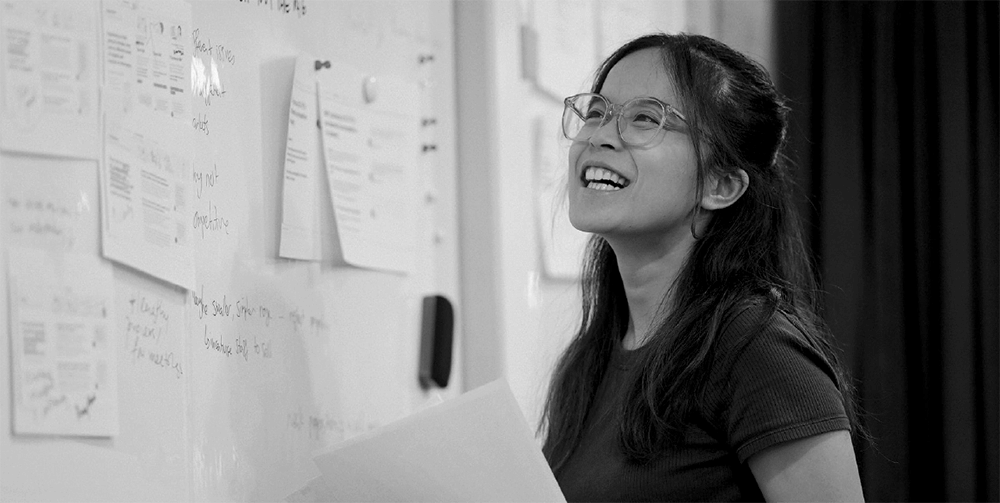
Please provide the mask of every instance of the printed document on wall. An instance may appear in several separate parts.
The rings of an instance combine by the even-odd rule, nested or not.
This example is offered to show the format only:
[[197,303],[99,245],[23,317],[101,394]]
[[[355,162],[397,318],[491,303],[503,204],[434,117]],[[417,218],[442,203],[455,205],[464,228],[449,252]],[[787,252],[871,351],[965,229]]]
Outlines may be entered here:
[[419,146],[418,89],[416,83],[388,76],[369,76],[345,64],[334,64],[318,74],[324,159],[341,250],[345,262],[360,267],[407,273],[411,271],[415,263],[417,202],[416,177]]
[[138,108],[164,115],[189,125],[191,104],[192,67],[190,55],[193,49],[191,41],[191,8],[188,3],[177,0],[105,0],[102,4],[104,63],[104,87],[105,113],[129,114]]
[[27,248],[10,248],[8,252],[14,407],[14,432],[20,434],[44,434],[94,436],[113,436],[118,434],[118,409],[116,352],[118,345],[114,330],[114,289],[111,265],[92,255],[59,253]]
[[57,1],[5,1],[0,1],[0,103],[0,148],[38,154],[97,159],[99,155],[98,51],[96,34],[98,30],[96,3]]
[[103,2],[103,41],[105,50],[104,97],[104,150],[101,169],[102,245],[105,256],[187,289],[194,287],[194,271],[190,215],[192,170],[190,112],[190,6],[182,2],[119,2]]
[[320,149],[320,129],[316,126],[318,109],[315,58],[307,56],[299,56],[296,61],[289,111],[284,170],[281,233],[279,255],[286,258],[305,260],[322,260],[322,245],[324,241],[324,227],[320,218],[326,209],[323,197],[326,187],[322,153]]

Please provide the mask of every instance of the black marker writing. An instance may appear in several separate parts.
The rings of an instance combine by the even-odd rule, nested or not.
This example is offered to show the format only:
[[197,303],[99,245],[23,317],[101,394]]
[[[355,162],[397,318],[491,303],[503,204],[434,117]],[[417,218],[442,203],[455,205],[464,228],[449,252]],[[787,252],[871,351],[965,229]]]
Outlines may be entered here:
[[90,408],[96,400],[96,394],[91,394],[87,396],[86,403],[82,406],[74,406],[76,410],[78,419],[83,417],[85,415],[89,415]]
[[211,350],[218,352],[228,357],[232,356],[232,347],[224,343],[221,333],[220,333],[218,339],[210,338],[207,325],[204,329],[204,340],[205,348]]
[[249,353],[248,342],[246,338],[236,337],[236,354],[244,356],[244,361],[248,361],[249,357]]
[[204,288],[203,284],[200,290],[201,294],[200,296],[198,293],[193,293],[193,304],[200,309],[198,309],[198,316],[201,320],[208,312],[208,306],[204,302]]
[[317,440],[321,439],[328,433],[334,433],[341,437],[348,433],[355,434],[375,429],[380,424],[370,421],[365,421],[361,419],[347,420],[333,417],[329,414],[305,414],[300,410],[288,413],[286,423],[288,428],[297,431],[307,430],[310,439]]
[[192,118],[192,126],[194,129],[202,132],[206,135],[210,135],[209,126],[209,121],[206,115],[200,114],[199,113],[197,117]]
[[196,198],[201,199],[206,188],[214,188],[220,179],[220,175],[218,171],[217,165],[213,163],[213,167],[211,171],[193,171],[192,177],[195,184]]
[[244,319],[246,321],[253,317],[255,317],[263,320],[265,326],[269,326],[272,318],[271,311],[267,306],[261,305],[253,306],[245,295],[241,300],[237,301],[236,306],[236,317]]
[[164,369],[173,370],[178,380],[183,375],[183,371],[181,363],[175,356],[173,352],[164,353],[152,352],[148,354],[148,361],[153,364]]
[[302,17],[306,15],[306,0],[238,0],[239,3],[248,5],[255,4],[259,7],[268,8],[273,12],[283,14],[290,14],[295,13],[298,17]]
[[211,82],[203,88],[197,90],[196,95],[204,98],[204,102],[206,106],[211,106],[212,98],[214,97],[221,98],[225,97],[226,91],[220,82],[216,81]]
[[193,218],[193,228],[200,231],[200,236],[204,239],[206,232],[211,233],[215,233],[222,232],[228,235],[229,219],[219,216],[219,208],[210,200],[208,203],[208,211],[204,213],[196,211]]
[[163,327],[150,326],[144,323],[135,321],[128,315],[126,315],[126,335],[134,335],[137,339],[142,338],[151,338],[158,343],[163,333]]
[[208,54],[220,61],[225,62],[231,65],[235,65],[236,57],[233,51],[221,44],[212,44],[211,39],[203,40],[201,37],[201,31],[199,27],[192,32],[192,37],[194,45],[194,49],[196,53],[201,53]]

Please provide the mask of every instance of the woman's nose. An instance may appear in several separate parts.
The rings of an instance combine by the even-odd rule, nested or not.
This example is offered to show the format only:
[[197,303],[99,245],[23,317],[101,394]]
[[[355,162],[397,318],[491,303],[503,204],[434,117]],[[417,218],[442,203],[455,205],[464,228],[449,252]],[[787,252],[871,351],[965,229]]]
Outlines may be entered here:
[[594,132],[589,141],[593,146],[611,148],[616,150],[621,148],[623,144],[618,131],[617,118],[617,113],[608,118],[608,120]]

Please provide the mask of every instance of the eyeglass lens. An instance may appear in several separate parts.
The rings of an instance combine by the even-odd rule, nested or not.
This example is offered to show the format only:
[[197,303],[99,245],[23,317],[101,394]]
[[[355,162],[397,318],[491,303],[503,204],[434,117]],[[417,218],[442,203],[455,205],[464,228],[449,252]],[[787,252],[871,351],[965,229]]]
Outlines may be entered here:
[[612,105],[602,96],[595,94],[581,94],[566,99],[563,117],[563,133],[569,139],[576,141],[587,141],[597,130],[611,120],[617,118],[618,131],[623,141],[630,146],[639,146],[647,144],[655,139],[660,130],[665,128],[678,130],[683,127],[683,122],[671,111],[666,110],[662,104],[655,100],[647,98],[632,99],[623,106]]

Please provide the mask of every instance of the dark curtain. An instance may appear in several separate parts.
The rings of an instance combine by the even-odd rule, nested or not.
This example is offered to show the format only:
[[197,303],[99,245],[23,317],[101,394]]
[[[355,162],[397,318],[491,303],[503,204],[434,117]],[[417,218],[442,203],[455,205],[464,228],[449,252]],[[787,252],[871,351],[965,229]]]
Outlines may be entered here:
[[865,496],[872,501],[997,501],[1000,443],[998,436],[998,360],[1000,356],[998,242],[1000,180],[998,176],[998,3],[990,2],[787,2],[776,4],[777,83],[792,105],[789,158],[796,165],[811,248],[818,266],[827,302],[824,314],[838,340],[857,385],[863,420],[873,439],[857,446]]

